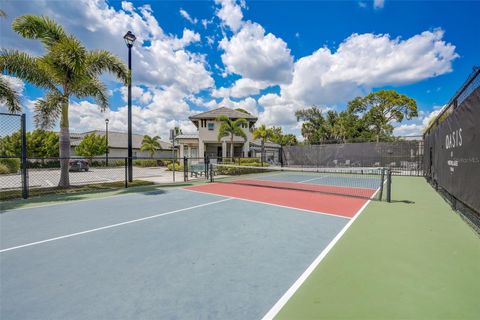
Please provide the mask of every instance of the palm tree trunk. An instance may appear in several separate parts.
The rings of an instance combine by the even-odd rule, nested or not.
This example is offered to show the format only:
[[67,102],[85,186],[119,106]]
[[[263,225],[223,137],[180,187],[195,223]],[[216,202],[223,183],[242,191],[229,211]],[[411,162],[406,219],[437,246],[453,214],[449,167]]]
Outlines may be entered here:
[[60,124],[60,134],[59,138],[60,152],[60,178],[58,186],[61,187],[69,187],[69,169],[70,147],[69,122],[68,115],[68,111],[69,103],[68,99],[64,103],[62,107],[61,119]]

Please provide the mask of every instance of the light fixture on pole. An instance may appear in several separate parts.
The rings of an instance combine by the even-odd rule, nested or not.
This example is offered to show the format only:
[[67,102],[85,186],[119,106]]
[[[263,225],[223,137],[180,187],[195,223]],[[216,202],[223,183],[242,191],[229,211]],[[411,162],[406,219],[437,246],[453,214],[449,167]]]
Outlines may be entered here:
[[128,181],[131,182],[133,181],[133,175],[132,158],[133,154],[132,149],[132,98],[131,100],[132,95],[131,91],[132,75],[131,68],[132,70],[131,61],[131,49],[136,39],[135,35],[130,31],[128,31],[123,38],[124,38],[126,44],[128,48],[128,67],[129,71],[128,92],[128,160],[127,158],[128,164]]
[[109,120],[108,118],[105,119],[106,131],[106,166],[108,167],[109,148],[108,132],[108,128]]

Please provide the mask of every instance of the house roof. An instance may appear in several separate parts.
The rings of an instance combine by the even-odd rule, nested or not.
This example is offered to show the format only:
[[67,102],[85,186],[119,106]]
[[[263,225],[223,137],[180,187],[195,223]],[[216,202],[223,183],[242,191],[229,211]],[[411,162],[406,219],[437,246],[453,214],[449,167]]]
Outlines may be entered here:
[[209,111],[197,114],[189,117],[190,120],[209,119],[215,119],[220,116],[226,116],[232,119],[236,119],[243,118],[249,120],[257,120],[258,118],[250,114],[248,114],[229,108],[225,107],[221,107],[221,108],[214,109]]
[[197,133],[193,133],[195,134],[181,134],[175,137],[177,139],[197,139],[199,138],[199,134]]
[[[127,133],[110,131],[108,133],[108,144],[110,148],[128,148],[128,137]],[[105,136],[105,131],[95,130],[91,131],[77,134],[71,134],[71,145],[76,146],[82,141],[84,136],[88,134],[94,133],[97,135]],[[132,134],[132,147],[135,149],[140,149],[142,144],[143,136],[144,135]],[[160,145],[162,149],[172,149],[172,144],[165,141],[159,140]]]

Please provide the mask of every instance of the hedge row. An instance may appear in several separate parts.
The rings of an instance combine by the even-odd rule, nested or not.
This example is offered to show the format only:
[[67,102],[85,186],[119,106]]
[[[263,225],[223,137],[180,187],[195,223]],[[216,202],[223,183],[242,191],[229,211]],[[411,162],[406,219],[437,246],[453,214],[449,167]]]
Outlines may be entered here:
[[20,159],[16,158],[4,158],[0,159],[0,174],[2,174],[17,173],[20,169]]

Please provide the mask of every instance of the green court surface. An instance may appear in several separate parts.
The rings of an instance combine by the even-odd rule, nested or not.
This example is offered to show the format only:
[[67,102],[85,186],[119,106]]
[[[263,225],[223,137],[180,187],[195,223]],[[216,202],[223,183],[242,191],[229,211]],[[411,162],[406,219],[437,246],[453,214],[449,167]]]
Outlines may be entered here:
[[394,177],[393,203],[371,202],[351,227],[278,314],[276,319],[465,319],[480,319],[480,238],[421,177]]

